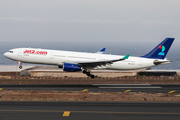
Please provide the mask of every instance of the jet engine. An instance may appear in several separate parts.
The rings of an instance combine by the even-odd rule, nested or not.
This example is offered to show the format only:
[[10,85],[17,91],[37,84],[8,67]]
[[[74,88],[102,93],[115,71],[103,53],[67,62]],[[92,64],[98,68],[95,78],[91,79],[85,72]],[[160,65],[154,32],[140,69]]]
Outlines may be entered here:
[[80,68],[83,68],[79,65],[70,63],[64,63],[63,66],[63,71],[72,72],[82,71],[82,69]]

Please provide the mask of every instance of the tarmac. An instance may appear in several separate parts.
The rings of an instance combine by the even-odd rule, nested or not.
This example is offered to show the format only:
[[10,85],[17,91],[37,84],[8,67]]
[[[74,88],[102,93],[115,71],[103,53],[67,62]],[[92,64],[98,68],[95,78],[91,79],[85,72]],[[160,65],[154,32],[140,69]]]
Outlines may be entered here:
[[156,102],[158,103],[152,102],[81,102],[83,101],[77,102],[5,102],[1,101],[0,104],[0,114],[1,118],[0,119],[7,120],[25,120],[23,119],[30,120],[51,120],[49,119],[58,120],[92,120],[126,120],[135,120],[133,119],[140,120],[179,120],[180,116],[180,109],[179,111],[180,103],[178,102]]
[[[172,120],[179,120],[180,116],[180,102],[111,102],[86,102],[82,101],[76,102],[64,102],[66,101],[58,102],[27,102],[23,101],[15,102],[10,102],[0,101],[0,115],[2,119],[19,120],[29,119],[38,120],[47,120],[51,119],[55,120],[64,119],[71,120],[69,119],[81,120],[85,120],[83,119],[90,120],[94,119],[107,120],[120,120],[118,119],[125,120],[130,120],[135,119],[142,120],[146,119],[147,120],[162,120],[167,119]],[[121,87],[122,91],[120,92],[125,92],[125,90],[129,92],[136,92],[143,87],[152,87],[142,92],[147,92],[147,90],[160,92],[176,92],[179,93],[179,86],[174,86],[168,85],[170,86],[154,85],[156,86],[144,84],[144,86],[140,85],[135,86],[133,85],[127,86],[116,86],[115,85],[113,89],[111,84],[110,86],[104,85],[99,85],[95,84],[96,87],[90,87],[84,86],[79,88],[70,86],[70,87],[65,89],[79,90],[98,91],[100,89],[106,91],[108,90],[112,92],[114,90],[119,92],[120,88]],[[51,74],[57,72],[65,74],[70,76],[73,74],[80,75],[85,75],[80,72],[77,74],[77,72],[73,73],[64,72],[56,66],[23,66],[23,69],[19,69],[18,66],[0,66],[0,72],[20,72],[25,73],[29,71],[32,72],[40,72],[44,73],[51,72]],[[105,74],[105,76],[111,75],[115,73],[119,75],[119,73],[123,74],[127,73],[127,71],[99,70],[93,70],[92,72],[100,74]],[[58,88],[54,90],[58,91],[58,90],[62,91],[63,88],[58,87]],[[176,71],[179,75],[179,70],[171,70]],[[15,89],[11,87],[10,89],[13,90],[9,92],[11,92]],[[18,80],[13,80],[13,82],[18,82]],[[0,86],[6,91],[4,86]],[[11,96],[12,100],[16,96]],[[38,80],[34,80],[37,82],[42,81]],[[40,89],[37,85],[35,88]],[[133,73],[135,71],[129,71],[129,72]],[[34,81],[28,79],[26,81]],[[6,82],[10,80],[5,79]],[[173,89],[177,87],[176,91]],[[23,89],[21,85],[20,89]],[[90,81],[89,79],[85,81]],[[133,88],[138,87],[140,88]],[[163,70],[166,71],[168,70]],[[61,80],[56,80],[59,81]]]
[[86,92],[100,92],[98,91],[105,92],[118,92],[125,93],[123,92],[130,93],[139,93],[137,92],[146,93],[167,93],[173,93],[180,94],[180,84],[81,84],[77,85],[66,84],[62,85],[54,84],[43,84],[45,85],[40,84],[28,85],[16,85],[0,84],[0,88],[4,90],[35,90],[39,91],[43,90],[47,91],[51,90],[56,91],[69,91]]

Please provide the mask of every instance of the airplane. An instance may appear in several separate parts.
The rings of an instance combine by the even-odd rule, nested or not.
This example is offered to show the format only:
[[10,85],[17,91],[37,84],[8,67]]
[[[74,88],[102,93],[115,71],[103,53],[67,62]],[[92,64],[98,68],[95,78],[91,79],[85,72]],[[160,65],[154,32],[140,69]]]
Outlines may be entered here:
[[57,65],[58,67],[63,69],[63,71],[70,72],[74,72],[81,71],[88,76],[92,78],[96,77],[91,73],[92,68],[93,69],[100,69],[121,70],[134,70],[138,69],[147,68],[163,64],[169,63],[172,61],[167,60],[166,56],[175,38],[166,38],[158,45],[151,51],[147,54],[143,56],[137,57],[130,56],[129,54],[125,56],[120,55],[102,54],[105,50],[105,48],[96,53],[79,52],[69,51],[52,50],[48,49],[30,48],[17,48],[9,50],[9,52],[4,52],[4,56],[12,60],[20,62],[19,63],[19,68],[22,69],[22,63],[44,64],[51,65]]

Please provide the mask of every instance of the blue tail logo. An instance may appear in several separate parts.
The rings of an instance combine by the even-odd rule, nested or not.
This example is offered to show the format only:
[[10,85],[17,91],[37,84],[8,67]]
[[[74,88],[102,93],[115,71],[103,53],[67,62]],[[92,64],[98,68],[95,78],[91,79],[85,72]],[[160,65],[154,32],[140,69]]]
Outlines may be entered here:
[[163,50],[157,54],[163,56],[165,55],[164,50],[165,52],[165,46],[159,46],[159,49]]
[[142,57],[156,59],[164,59],[166,56],[174,40],[174,38],[167,38],[165,39],[158,45],[150,52],[147,54],[143,56],[140,57]]

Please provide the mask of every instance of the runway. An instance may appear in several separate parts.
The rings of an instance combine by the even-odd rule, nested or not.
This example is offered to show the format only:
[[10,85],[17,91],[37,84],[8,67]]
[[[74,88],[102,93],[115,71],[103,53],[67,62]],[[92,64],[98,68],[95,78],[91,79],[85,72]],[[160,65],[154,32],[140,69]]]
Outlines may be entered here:
[[142,103],[138,102],[130,103],[132,102],[0,102],[0,119],[7,120],[51,120],[49,119],[56,120],[62,119],[69,120],[73,119],[76,120],[93,120],[91,119],[98,120],[130,120],[134,119],[141,120],[174,120],[179,120],[180,116],[180,103],[154,103],[146,102]]
[[90,84],[88,85],[0,85],[0,91],[1,89],[6,90],[43,90],[64,91],[87,91],[96,92],[100,91],[105,92],[137,92],[154,93],[180,93],[180,84]]

